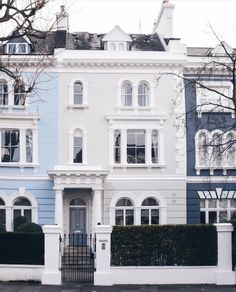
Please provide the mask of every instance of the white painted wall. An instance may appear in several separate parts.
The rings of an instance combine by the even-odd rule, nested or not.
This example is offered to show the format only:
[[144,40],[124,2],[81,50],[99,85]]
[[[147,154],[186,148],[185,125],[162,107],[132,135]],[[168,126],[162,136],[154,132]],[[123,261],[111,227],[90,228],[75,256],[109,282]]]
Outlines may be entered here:
[[0,265],[0,277],[1,281],[37,281],[41,282],[42,273],[44,268],[43,266],[35,265]]

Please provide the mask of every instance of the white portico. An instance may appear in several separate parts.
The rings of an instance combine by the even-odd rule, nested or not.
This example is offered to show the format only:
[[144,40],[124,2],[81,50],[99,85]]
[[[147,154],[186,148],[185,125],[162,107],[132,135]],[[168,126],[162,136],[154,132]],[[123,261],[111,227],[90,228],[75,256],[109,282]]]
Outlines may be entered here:
[[55,201],[55,223],[62,228],[64,233],[72,233],[77,232],[90,233],[94,233],[95,226],[103,221],[102,217],[103,187],[105,178],[109,171],[96,166],[94,167],[90,166],[82,167],[75,166],[71,167],[61,166],[56,166],[54,170],[48,172],[49,176],[54,181]]

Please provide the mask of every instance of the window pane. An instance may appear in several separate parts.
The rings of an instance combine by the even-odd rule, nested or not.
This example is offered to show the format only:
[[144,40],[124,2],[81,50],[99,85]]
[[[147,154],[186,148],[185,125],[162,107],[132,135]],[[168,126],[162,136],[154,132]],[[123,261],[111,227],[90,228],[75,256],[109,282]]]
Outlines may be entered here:
[[115,213],[115,225],[124,225],[123,210],[116,210]]
[[147,209],[142,209],[141,212],[141,224],[144,225],[148,225],[149,223],[149,210]]
[[227,220],[227,211],[219,211],[219,223],[226,222]]
[[127,162],[130,163],[145,163],[145,131],[143,130],[128,130],[127,133]]
[[74,104],[83,104],[83,86],[81,82],[76,82],[74,85]]
[[121,99],[122,99],[121,102],[123,106],[132,106],[132,87],[130,83],[126,81],[122,85],[121,92],[121,96],[122,94]]
[[16,44],[8,44],[8,52],[9,54],[13,54],[16,53]]
[[216,208],[217,206],[217,200],[216,199],[212,199],[208,201],[208,207],[211,208]]
[[14,88],[14,105],[24,105],[25,103],[25,87],[24,85],[19,83],[15,83]]
[[158,132],[157,130],[153,130],[152,133],[152,150],[151,148],[152,152],[152,163],[158,163]]
[[116,206],[133,206],[132,201],[127,198],[121,198],[123,199],[119,199],[119,200],[116,204]]
[[76,147],[74,147],[74,163],[82,163],[82,148]]
[[24,209],[24,217],[26,218],[27,222],[28,223],[32,222],[32,219],[31,210],[26,209],[25,211]]
[[70,203],[70,205],[74,205],[72,206],[76,205],[85,206],[86,205],[85,201],[79,198],[77,198],[73,199]]
[[236,211],[231,211],[230,214],[230,220],[236,220]]
[[219,207],[222,208],[227,208],[227,199],[220,199],[219,202]]
[[121,134],[119,130],[115,130],[114,135],[114,159],[115,163],[120,163],[121,161]]
[[19,209],[15,209],[14,211],[13,209],[14,217],[14,221],[15,219],[16,218],[18,217],[21,216],[21,210]]
[[200,208],[205,208],[205,201],[206,200],[202,199],[200,201]]
[[157,209],[152,209],[151,212],[151,224],[159,224],[159,210]]
[[236,199],[231,199],[230,202],[230,206],[234,208],[236,208]]
[[6,221],[6,213],[5,209],[0,209],[0,225],[1,227],[5,227]]
[[0,105],[7,105],[8,103],[8,87],[7,83],[3,81],[4,82],[0,82]]
[[217,212],[215,211],[210,211],[209,214],[209,222],[210,224],[217,223]]
[[33,160],[33,133],[31,129],[27,129],[26,134],[26,162],[32,162]]
[[28,45],[24,44],[18,44],[18,53],[21,54],[26,54],[26,46]]
[[206,215],[204,211],[201,211],[200,214],[200,222],[201,224],[205,224],[206,222]]
[[159,205],[156,199],[152,198],[147,198],[142,202],[142,206],[158,206]]
[[125,210],[126,216],[126,225],[133,225],[134,221],[134,219],[133,210]]
[[0,206],[5,206],[5,204],[3,200],[1,198],[0,200]]
[[2,140],[1,145],[1,161],[4,162],[19,162],[20,157],[20,153],[19,149],[20,145],[20,134],[19,130],[2,130],[1,137]]
[[15,201],[14,206],[31,206],[31,204],[29,200],[25,198],[19,198]]
[[138,88],[138,105],[141,106],[148,106],[149,104],[149,88],[147,84],[143,82],[143,83],[140,84]]

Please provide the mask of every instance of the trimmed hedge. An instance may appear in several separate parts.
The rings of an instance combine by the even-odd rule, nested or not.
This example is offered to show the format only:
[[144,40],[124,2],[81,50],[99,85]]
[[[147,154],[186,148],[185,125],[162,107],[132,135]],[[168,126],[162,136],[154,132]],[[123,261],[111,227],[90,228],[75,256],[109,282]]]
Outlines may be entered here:
[[114,266],[175,266],[173,265],[182,266],[209,266],[217,264],[217,237],[216,228],[212,225],[153,225],[149,226],[115,226],[113,229],[111,243],[111,264]]
[[16,232],[21,232],[26,233],[31,232],[42,233],[43,231],[41,226],[35,223],[31,222],[30,223],[26,223],[22,224],[17,227]]
[[17,264],[38,265],[44,265],[44,233],[23,233],[7,232],[5,233],[0,233],[0,242],[1,246],[0,251],[0,264]]

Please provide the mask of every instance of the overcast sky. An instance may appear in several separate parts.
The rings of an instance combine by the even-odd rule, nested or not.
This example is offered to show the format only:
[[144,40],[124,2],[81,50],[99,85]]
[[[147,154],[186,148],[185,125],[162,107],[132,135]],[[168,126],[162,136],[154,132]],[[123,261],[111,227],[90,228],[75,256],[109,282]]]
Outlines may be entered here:
[[[119,25],[122,29],[128,33],[145,33],[147,34],[152,32],[153,24],[158,15],[163,0],[52,0],[55,9],[65,2],[70,16],[70,31],[85,31],[101,33],[105,33],[111,30],[115,25]],[[170,0],[171,3],[175,4],[174,17],[174,27],[175,37],[181,37],[182,41],[189,46],[213,46],[218,42],[210,31],[209,22],[218,35],[232,46],[236,47],[236,0]]]

